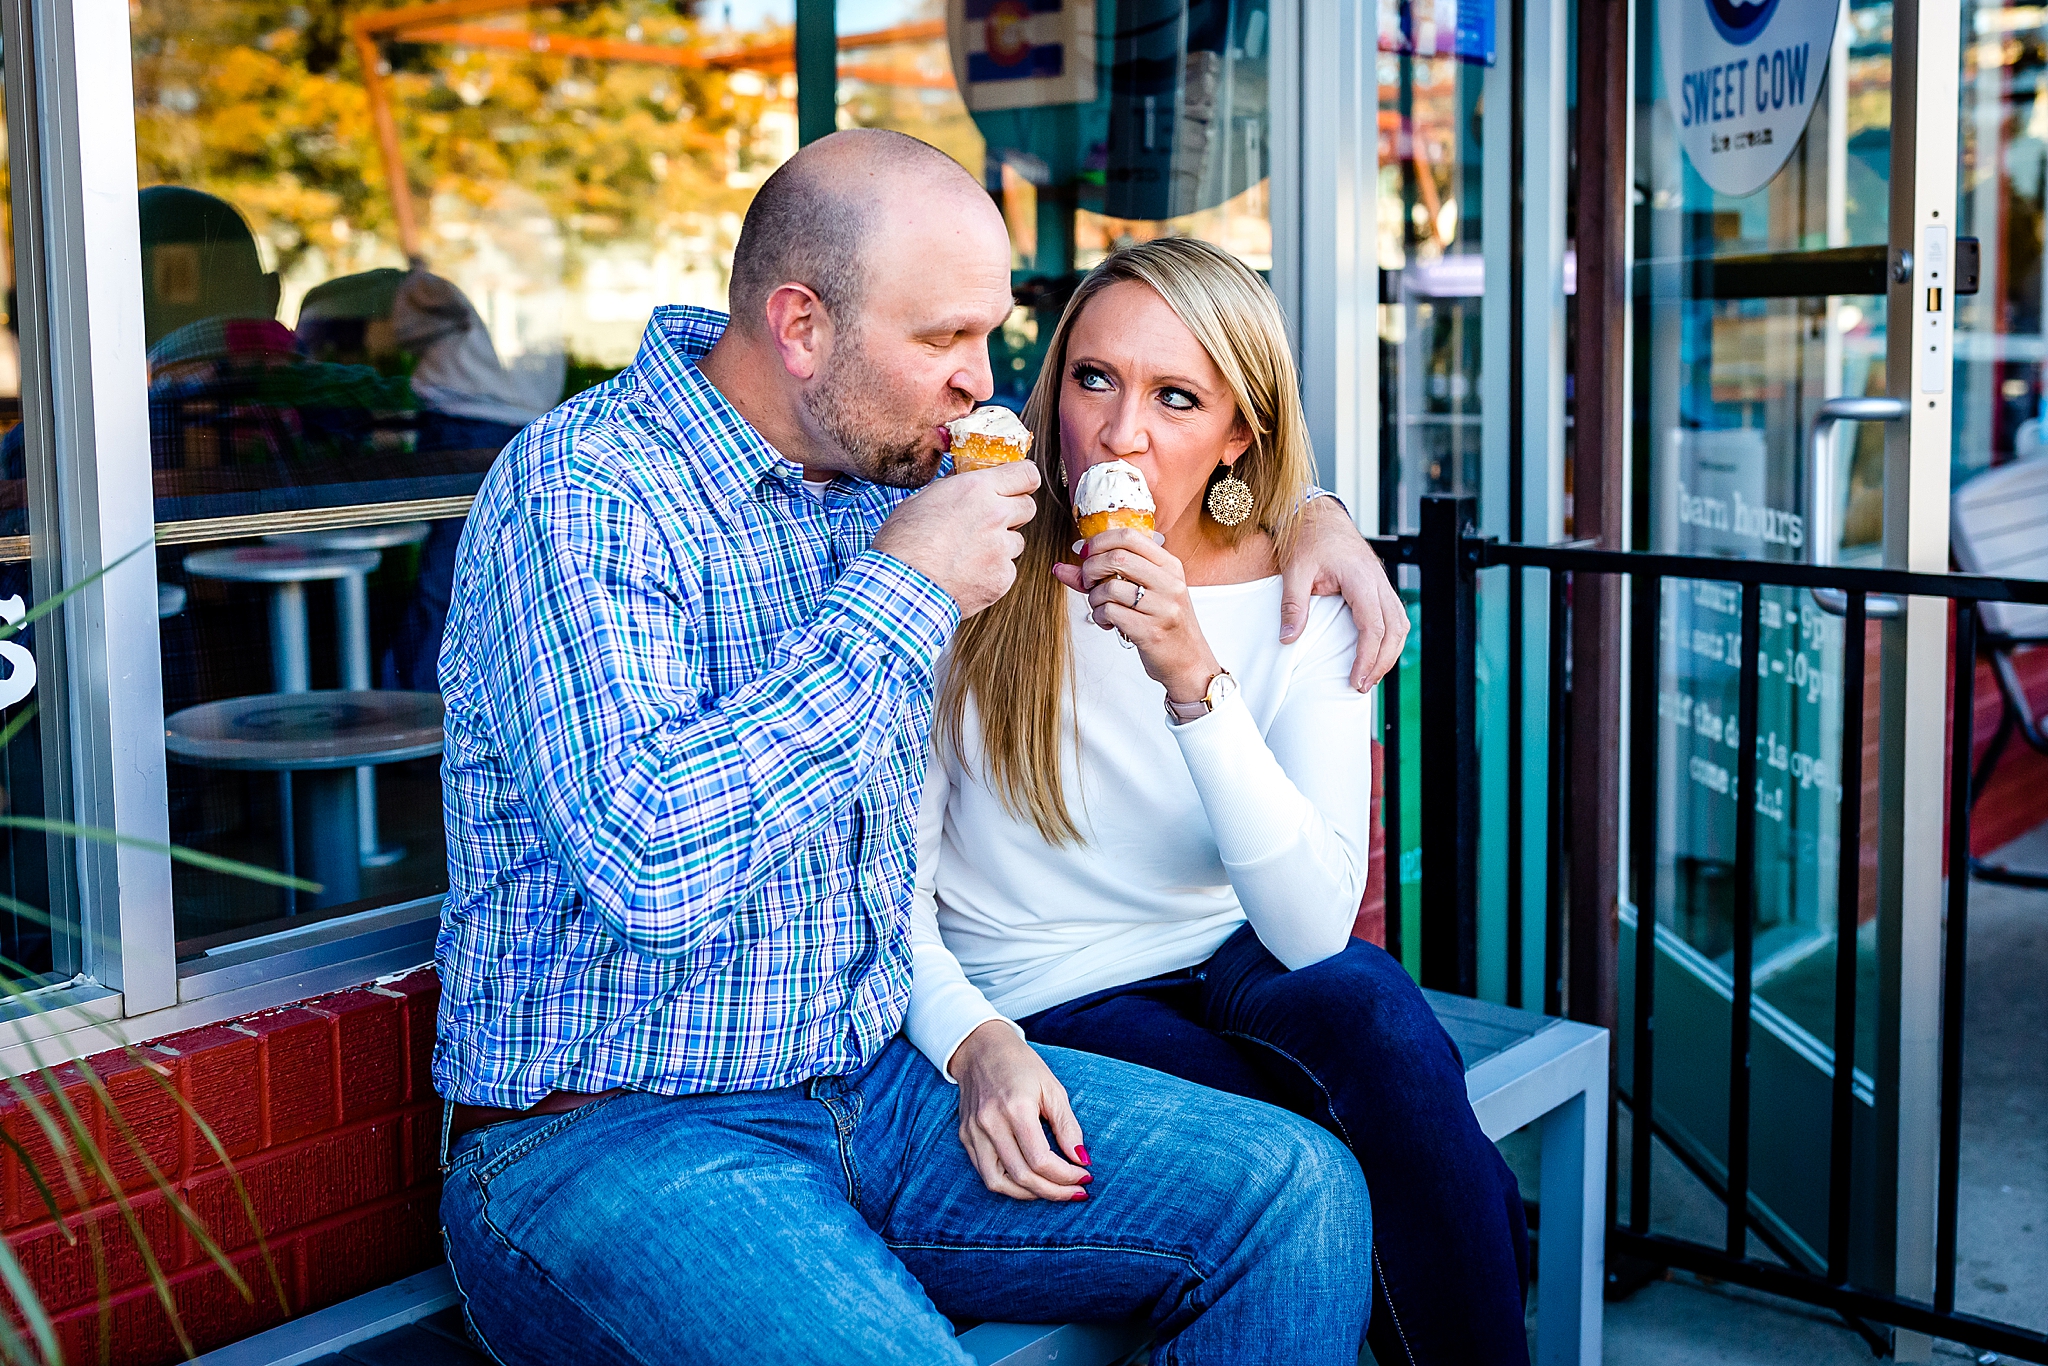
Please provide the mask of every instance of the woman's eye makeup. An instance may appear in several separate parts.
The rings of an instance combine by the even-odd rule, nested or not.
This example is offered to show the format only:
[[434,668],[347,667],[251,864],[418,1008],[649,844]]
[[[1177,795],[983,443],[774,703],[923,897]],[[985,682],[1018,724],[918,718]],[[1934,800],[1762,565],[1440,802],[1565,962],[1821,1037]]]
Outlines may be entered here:
[[[1104,370],[1093,364],[1082,362],[1072,366],[1071,375],[1076,385],[1085,392],[1107,393],[1114,389],[1114,382]],[[1169,409],[1181,412],[1192,412],[1200,409],[1201,403],[1198,397],[1187,389],[1175,386],[1165,386],[1156,391],[1158,400]]]

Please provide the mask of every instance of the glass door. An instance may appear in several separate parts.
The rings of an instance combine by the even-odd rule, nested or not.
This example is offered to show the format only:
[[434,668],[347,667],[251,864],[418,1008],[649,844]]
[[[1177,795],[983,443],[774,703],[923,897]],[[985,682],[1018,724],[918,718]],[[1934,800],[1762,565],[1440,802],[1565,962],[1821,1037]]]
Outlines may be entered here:
[[[1843,426],[1833,479],[1812,465],[1810,434],[1827,399],[1885,395],[1891,5],[1865,0],[1748,30],[1708,25],[1723,5],[1645,0],[1637,6],[1633,438],[1636,548],[1712,558],[1875,562],[1882,529],[1883,426]],[[1825,1149],[1804,1140],[1826,1127],[1840,784],[1863,781],[1863,757],[1839,752],[1841,618],[1806,591],[1764,590],[1757,733],[1744,735],[1737,721],[1738,593],[1731,583],[1666,580],[1660,609],[1657,863],[1638,886],[1653,889],[1659,952],[1657,1056],[1657,1134],[1710,1188],[1721,1176],[1726,1130],[1729,965],[1736,922],[1734,836],[1737,803],[1756,809],[1756,1115],[1754,1191],[1778,1255],[1805,1258],[1825,1242],[1825,1182],[1800,1165]],[[1875,880],[1864,879],[1865,974],[1875,984]],[[1874,1058],[1875,990],[1863,990],[1859,1062]],[[1646,929],[1625,915],[1622,1017],[1631,1010],[1632,935]],[[1736,790],[1741,746],[1758,753],[1756,790]]]

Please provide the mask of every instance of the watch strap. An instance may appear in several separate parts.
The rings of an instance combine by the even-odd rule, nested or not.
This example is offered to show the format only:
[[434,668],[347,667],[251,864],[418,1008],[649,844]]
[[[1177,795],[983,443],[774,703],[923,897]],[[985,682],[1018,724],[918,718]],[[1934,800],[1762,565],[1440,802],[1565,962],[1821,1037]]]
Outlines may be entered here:
[[1212,675],[1205,687],[1203,696],[1195,701],[1187,703],[1176,703],[1169,697],[1164,700],[1164,705],[1170,719],[1177,723],[1190,722],[1215,711],[1215,704],[1211,699],[1215,692],[1217,680],[1228,677],[1234,679],[1227,668],[1219,668],[1216,674]]

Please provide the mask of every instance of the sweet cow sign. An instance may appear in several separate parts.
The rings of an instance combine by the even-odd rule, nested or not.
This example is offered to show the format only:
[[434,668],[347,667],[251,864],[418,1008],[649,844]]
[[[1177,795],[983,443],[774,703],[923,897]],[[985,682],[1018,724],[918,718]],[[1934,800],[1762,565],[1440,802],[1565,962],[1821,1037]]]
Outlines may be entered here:
[[1766,184],[1790,156],[1804,132],[1826,74],[1838,13],[1836,0],[1659,0],[1658,18],[1662,72],[1681,143],[1703,179],[1719,193],[1746,196]]

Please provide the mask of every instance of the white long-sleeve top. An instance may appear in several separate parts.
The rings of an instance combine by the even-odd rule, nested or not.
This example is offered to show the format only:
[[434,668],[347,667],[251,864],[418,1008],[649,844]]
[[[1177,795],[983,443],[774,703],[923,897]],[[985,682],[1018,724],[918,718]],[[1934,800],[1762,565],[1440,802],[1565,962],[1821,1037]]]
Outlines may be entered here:
[[1081,995],[1202,962],[1248,919],[1269,951],[1292,969],[1339,952],[1349,937],[1366,878],[1370,801],[1369,700],[1348,685],[1357,631],[1340,598],[1315,597],[1302,635],[1289,646],[1278,643],[1281,583],[1277,576],[1249,583],[1191,588],[1192,605],[1215,656],[1240,683],[1239,697],[1198,720],[1173,726],[1164,714],[1162,687],[1147,676],[1137,653],[1091,623],[1083,595],[1067,593],[1076,672],[1070,710],[1078,731],[1078,767],[1070,759],[1065,794],[1084,843],[1053,846],[984,784],[978,715],[969,700],[959,757],[935,745],[921,808],[912,931],[914,979],[905,1032],[942,1073],[966,1034],[990,1019],[1013,1020]]

